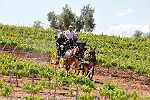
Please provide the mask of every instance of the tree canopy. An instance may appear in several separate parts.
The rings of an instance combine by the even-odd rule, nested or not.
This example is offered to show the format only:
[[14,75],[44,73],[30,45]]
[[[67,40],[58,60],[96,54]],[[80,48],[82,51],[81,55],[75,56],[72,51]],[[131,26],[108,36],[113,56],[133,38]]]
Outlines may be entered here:
[[64,26],[65,29],[68,29],[69,25],[72,25],[76,30],[78,33],[82,28],[85,31],[92,32],[95,27],[94,18],[94,11],[95,11],[92,7],[91,8],[89,3],[88,5],[83,7],[81,10],[81,14],[82,15],[78,16],[71,10],[71,6],[70,8],[67,4],[63,7],[62,8],[62,13],[58,15],[56,15],[54,11],[50,11],[47,15],[49,23],[50,21],[51,26],[55,27],[53,28],[58,28],[58,26]]
[[135,37],[142,37],[143,33],[142,31],[138,30],[136,30],[134,35],[133,33],[134,38]]
[[50,11],[47,15],[48,16],[48,20],[50,23],[52,27],[58,28],[58,24],[57,26],[58,22],[58,15],[56,15],[54,11]]
[[34,21],[34,23],[32,27],[35,28],[43,28],[42,24],[44,24],[42,22],[38,20],[39,21]]

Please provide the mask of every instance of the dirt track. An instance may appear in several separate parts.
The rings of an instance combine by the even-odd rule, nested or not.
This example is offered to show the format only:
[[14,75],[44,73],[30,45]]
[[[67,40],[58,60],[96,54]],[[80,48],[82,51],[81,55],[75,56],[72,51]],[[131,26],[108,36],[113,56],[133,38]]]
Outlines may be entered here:
[[[103,85],[107,79],[110,73],[111,75],[112,71],[113,73],[110,79],[111,82],[115,82],[119,89],[122,89],[127,90],[134,77],[135,79],[135,80],[128,92],[132,92],[136,90],[142,97],[146,97],[150,96],[150,80],[149,82],[145,82],[145,77],[143,76],[139,76],[137,80],[137,75],[133,74],[131,78],[130,75],[135,72],[132,72],[128,70],[119,70],[116,68],[110,69],[109,73],[106,71],[108,71],[106,67],[96,66],[95,69],[95,73],[93,77],[93,80],[95,80],[97,88],[95,93],[93,94],[97,95],[99,90],[99,87]],[[57,90],[56,99],[74,100],[75,98],[76,88],[77,87],[73,85],[68,88],[64,86],[62,88],[58,89]],[[20,79],[19,80],[18,78],[20,87],[15,87],[15,89],[13,92],[13,97],[16,98],[20,99],[24,99],[26,95],[30,95],[30,93],[29,92],[24,90],[21,88],[22,82],[23,80],[24,82],[26,78],[24,77]],[[43,97],[46,99],[48,99],[48,97],[53,98],[54,94],[54,90],[51,90],[49,93],[49,89],[44,88],[44,90],[38,93],[37,96],[39,97]],[[37,62],[37,60],[40,56],[40,54],[38,53],[29,52],[29,54],[26,60],[26,61],[33,60],[31,61]],[[27,53],[28,52],[24,52],[21,50],[16,50],[13,55],[22,61]],[[49,61],[50,61],[49,55],[44,55],[41,60],[39,64],[49,65]],[[3,52],[3,53],[10,54],[14,48],[12,47],[6,47]],[[0,74],[0,78],[5,80],[7,83],[9,80],[9,76],[1,76]],[[68,93],[69,88],[73,88],[74,92],[73,91],[73,96],[69,96]],[[15,75],[13,78],[13,85],[16,86],[15,79]],[[39,82],[41,78],[37,77],[36,79],[35,77],[35,81]],[[1,100],[2,100],[5,99],[0,97]],[[0,48],[3,48],[3,46],[0,46]],[[31,80],[31,78],[27,78],[30,80]]]

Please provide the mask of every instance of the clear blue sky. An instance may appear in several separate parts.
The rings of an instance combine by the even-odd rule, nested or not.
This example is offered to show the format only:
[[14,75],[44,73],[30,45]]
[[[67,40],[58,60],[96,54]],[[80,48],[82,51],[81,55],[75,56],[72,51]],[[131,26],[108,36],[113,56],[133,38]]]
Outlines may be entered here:
[[123,34],[120,32],[125,32],[127,35],[131,34],[137,29],[147,32],[149,31],[150,19],[150,0],[0,0],[0,23],[4,24],[8,24],[21,25],[30,26],[32,25],[34,21],[40,20],[44,23],[43,27],[48,27],[47,14],[50,11],[55,11],[56,14],[60,14],[62,11],[62,7],[66,4],[67,4],[71,7],[72,11],[76,13],[78,15],[80,15],[80,11],[82,7],[88,4],[92,4],[91,5],[95,10],[94,16],[96,25],[95,31],[93,32],[99,33],[103,32],[110,35],[114,34],[116,35]]

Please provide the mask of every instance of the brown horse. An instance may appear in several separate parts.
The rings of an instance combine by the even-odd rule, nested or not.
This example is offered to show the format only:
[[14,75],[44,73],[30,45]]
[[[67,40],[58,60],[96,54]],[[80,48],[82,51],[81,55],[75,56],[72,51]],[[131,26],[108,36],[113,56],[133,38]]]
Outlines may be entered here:
[[70,65],[74,64],[72,63],[75,62],[74,65],[75,69],[78,69],[79,64],[78,60],[77,56],[78,58],[79,52],[81,48],[77,46],[77,47],[74,48],[66,51],[64,57],[63,56],[64,60],[64,64],[67,71],[67,73],[70,68]]
[[93,66],[92,72],[93,73],[89,75],[89,77],[91,80],[94,74],[94,68],[96,65],[96,58],[95,51],[96,47],[93,49],[91,48],[90,52],[85,54],[84,56],[80,67],[83,69],[83,74],[86,76],[89,72],[89,71]]

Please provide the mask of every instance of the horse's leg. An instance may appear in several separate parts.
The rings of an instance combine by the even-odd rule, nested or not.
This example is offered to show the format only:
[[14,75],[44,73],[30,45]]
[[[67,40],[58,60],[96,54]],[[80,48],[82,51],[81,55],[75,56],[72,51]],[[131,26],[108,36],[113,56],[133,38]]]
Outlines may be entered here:
[[77,71],[77,63],[75,61],[74,68],[74,75]]
[[77,75],[79,75],[80,71],[81,67],[80,69],[81,66],[79,64],[78,62],[77,67],[77,72],[78,70]]
[[66,60],[65,62],[64,65],[65,63],[65,68],[68,74],[68,64]]
[[[87,70],[87,74],[88,74],[90,75],[88,76],[90,79],[91,74],[90,71],[90,69]],[[90,73],[90,74],[89,74],[89,73]]]
[[74,68],[74,74],[77,73],[76,66]]
[[82,71],[83,76],[84,75],[85,69],[84,70],[84,65],[83,64],[81,65]]
[[67,67],[67,74],[69,70]]
[[67,67],[68,65],[67,70],[67,74],[69,72],[70,66],[70,62],[66,63],[68,64]]
[[[88,77],[92,80],[92,78],[94,74],[94,64],[92,62],[88,65],[89,71],[88,69],[88,73],[90,72],[90,73]],[[91,72],[90,71],[90,70],[93,66],[93,68]]]
[[78,75],[79,74],[78,70],[79,72],[79,63],[77,58],[74,59],[75,64],[74,69],[75,69],[75,73]]
[[[88,77],[90,78],[91,81],[94,74],[94,67]],[[90,71],[89,69],[88,74]]]
[[91,78],[91,73],[93,72],[90,72],[91,68],[91,62],[88,66],[88,73],[90,73],[88,77]]
[[66,69],[68,74],[70,67],[70,65],[69,66],[68,64]]
[[88,72],[88,69],[86,65],[84,68],[85,72],[84,70],[85,73],[84,76],[87,76]]
[[90,79],[91,73],[90,71],[92,67],[91,62],[87,65],[88,71],[87,69],[87,74],[89,74],[88,78],[89,77]]
[[75,72],[78,76],[80,72],[80,66],[78,62],[75,67]]
[[72,65],[74,61],[75,62],[73,66],[72,66],[74,69],[74,75],[76,73],[77,63],[76,59],[74,58],[72,58]]
[[90,80],[91,79],[92,80],[94,73],[94,68],[93,66],[92,73]]

